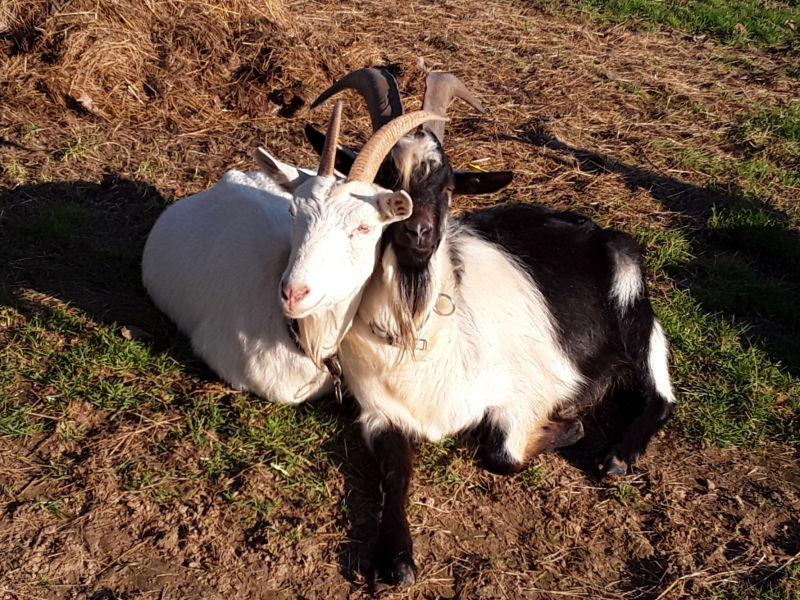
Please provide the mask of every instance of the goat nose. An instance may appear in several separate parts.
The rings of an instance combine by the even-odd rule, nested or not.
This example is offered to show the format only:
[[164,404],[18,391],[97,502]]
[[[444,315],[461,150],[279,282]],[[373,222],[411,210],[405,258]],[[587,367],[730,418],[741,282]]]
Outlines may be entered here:
[[419,221],[417,222],[406,222],[405,225],[406,230],[413,236],[415,236],[420,240],[425,238],[430,234],[432,230],[432,226],[430,223],[423,221]]
[[296,304],[300,302],[309,294],[310,290],[307,285],[297,284],[287,285],[282,288],[282,297],[291,310]]

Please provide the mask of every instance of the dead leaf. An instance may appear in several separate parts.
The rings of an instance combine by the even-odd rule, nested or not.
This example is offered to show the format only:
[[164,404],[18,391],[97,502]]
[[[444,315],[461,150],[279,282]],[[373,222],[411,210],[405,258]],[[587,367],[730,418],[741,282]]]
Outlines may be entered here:
[[787,19],[785,23],[785,25],[791,29],[791,30],[795,30],[796,28],[796,22],[792,19]]
[[736,24],[734,28],[737,33],[746,34],[748,31],[746,27],[740,22]]
[[86,111],[97,116],[104,118],[108,118],[108,115],[95,105],[92,99],[88,94],[84,92],[80,96],[75,99]]

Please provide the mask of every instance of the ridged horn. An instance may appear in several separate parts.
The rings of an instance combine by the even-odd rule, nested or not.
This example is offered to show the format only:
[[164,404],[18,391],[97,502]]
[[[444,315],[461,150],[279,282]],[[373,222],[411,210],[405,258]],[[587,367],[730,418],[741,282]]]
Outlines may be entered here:
[[[481,113],[486,112],[480,102],[473,96],[462,82],[452,74],[443,72],[430,72],[426,79],[426,88],[424,96],[422,109],[442,115],[446,115],[448,107],[454,96],[464,100]],[[435,135],[439,142],[443,143],[445,127],[442,121],[429,124],[425,124],[425,128]]]
[[341,124],[341,120],[343,105],[342,101],[337,101],[334,106],[333,112],[330,119],[328,127],[324,146],[320,158],[320,164],[317,173],[320,176],[332,176],[334,173],[334,168],[336,156],[336,151],[337,141]]
[[387,70],[376,68],[363,68],[349,73],[337,81],[321,94],[311,105],[312,110],[329,98],[345,89],[352,89],[358,92],[365,100],[372,122],[373,132],[377,130],[391,120],[403,114],[403,109],[397,84],[395,79]]
[[347,181],[360,181],[368,183],[373,182],[383,160],[396,142],[412,129],[429,121],[447,121],[448,119],[441,115],[425,111],[415,111],[400,116],[385,124],[371,136],[359,153],[351,168]]

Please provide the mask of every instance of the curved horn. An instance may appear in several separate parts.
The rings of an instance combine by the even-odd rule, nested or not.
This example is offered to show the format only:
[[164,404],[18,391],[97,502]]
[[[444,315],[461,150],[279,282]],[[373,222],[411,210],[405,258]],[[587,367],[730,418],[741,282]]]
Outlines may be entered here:
[[[454,97],[460,98],[482,113],[486,111],[479,102],[459,79],[450,73],[438,72],[430,72],[426,79],[426,88],[424,96],[422,109],[443,115],[447,115],[447,108]],[[436,122],[424,127],[435,135],[441,144],[444,138],[444,122]]]
[[319,167],[317,173],[320,176],[332,176],[334,173],[334,167],[336,156],[336,146],[340,128],[343,105],[342,101],[337,101],[334,106],[327,132],[324,146],[321,154]]
[[369,183],[373,182],[383,160],[397,141],[410,130],[428,121],[447,121],[448,119],[441,115],[425,111],[416,111],[399,116],[386,124],[376,131],[366,143],[352,165],[347,181],[360,181]]
[[403,109],[397,84],[395,79],[387,70],[375,68],[363,68],[349,73],[337,81],[321,94],[311,105],[312,110],[332,96],[345,89],[352,89],[358,92],[365,100],[372,121],[373,133],[385,124],[403,113]]

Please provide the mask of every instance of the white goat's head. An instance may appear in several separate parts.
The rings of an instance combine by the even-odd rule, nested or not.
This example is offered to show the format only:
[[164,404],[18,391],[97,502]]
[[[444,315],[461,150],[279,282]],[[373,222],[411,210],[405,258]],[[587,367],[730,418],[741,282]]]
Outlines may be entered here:
[[291,251],[287,267],[281,279],[279,294],[282,310],[289,318],[301,318],[327,310],[335,305],[356,300],[375,266],[379,241],[384,230],[389,224],[408,218],[413,212],[412,202],[407,192],[386,190],[372,182],[383,159],[398,139],[409,130],[433,118],[443,118],[423,111],[404,115],[388,123],[371,137],[355,161],[346,180],[337,179],[334,173],[335,152],[341,113],[341,103],[337,103],[329,127],[326,143],[316,176],[309,176],[276,160],[262,149],[257,150],[256,159],[262,170],[284,189],[292,194],[290,213],[292,217]]

